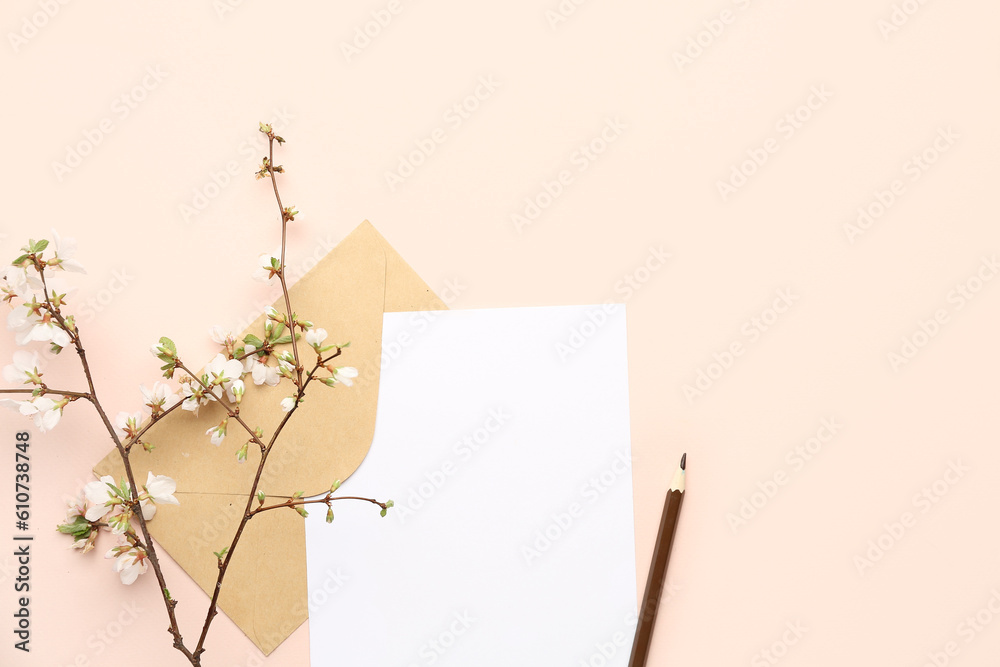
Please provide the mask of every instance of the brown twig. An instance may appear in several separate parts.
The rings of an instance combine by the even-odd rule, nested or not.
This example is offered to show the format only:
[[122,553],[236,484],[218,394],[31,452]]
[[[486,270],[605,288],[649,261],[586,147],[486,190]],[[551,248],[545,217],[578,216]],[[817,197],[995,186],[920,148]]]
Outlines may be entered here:
[[315,504],[326,504],[328,507],[332,501],[346,500],[365,501],[376,505],[383,509],[388,509],[388,505],[375,499],[362,497],[350,496],[341,496],[335,497],[329,494],[322,498],[300,500],[294,501],[290,499],[283,503],[269,506],[262,506],[255,509],[251,512],[251,516],[265,511],[282,508],[288,508],[302,505]]
[[[196,658],[184,644],[174,610],[177,602],[168,595],[162,570],[146,522],[138,505],[139,488],[135,480],[129,457],[129,453],[122,443],[98,397],[87,355],[78,331],[71,331],[57,307],[50,310],[56,318],[60,326],[70,334],[82,366],[89,389],[89,400],[94,406],[113,441],[123,462],[132,495],[133,503],[138,511],[132,512],[139,524],[146,546],[145,551],[156,577],[167,612],[170,623],[168,630],[174,638],[174,647],[183,653],[194,665],[198,665]],[[46,302],[50,302],[43,266],[37,265]]]
[[[315,365],[306,375],[300,359],[295,328],[305,331],[305,327],[294,318],[285,276],[287,239],[287,223],[294,219],[294,212],[283,207],[274,175],[284,170],[274,168],[273,157],[275,136],[268,126],[269,154],[265,168],[272,181],[273,189],[281,217],[281,250],[280,265],[275,272],[281,284],[295,365],[294,383],[296,387],[295,404],[284,416],[265,445],[257,430],[250,427],[239,414],[239,405],[230,405],[224,395],[216,396],[213,392],[217,385],[209,385],[176,358],[175,366],[200,385],[209,399],[217,401],[247,432],[261,450],[261,456],[242,519],[224,557],[219,559],[219,574],[196,647],[192,650],[185,646],[174,611],[177,602],[167,591],[162,569],[140,505],[139,492],[129,457],[131,447],[155,424],[182,405],[182,401],[152,416],[148,423],[133,434],[123,443],[97,395],[92,372],[79,331],[62,315],[60,307],[52,303],[44,272],[45,264],[35,253],[29,256],[40,277],[46,302],[38,307],[47,310],[46,318],[52,317],[70,337],[82,365],[89,390],[85,392],[48,389],[43,383],[33,389],[0,389],[0,394],[58,394],[73,400],[86,398],[95,408],[122,459],[132,498],[124,502],[138,522],[140,535],[130,529],[127,536],[132,545],[144,550],[155,574],[170,622],[168,631],[174,638],[173,646],[187,658],[193,667],[200,667],[206,638],[213,620],[218,613],[218,601],[225,575],[247,523],[257,514],[277,508],[322,503],[329,507],[333,501],[352,500],[368,502],[379,506],[384,513],[393,503],[353,496],[334,497],[331,491],[322,498],[307,500],[290,499],[281,504],[252,508],[267,460],[284,428],[298,408],[317,372],[343,353],[339,345],[335,352],[325,357],[318,350]],[[266,340],[261,350],[245,353],[235,358],[240,361],[258,352],[274,353],[274,343]],[[107,523],[91,522],[98,530]]]

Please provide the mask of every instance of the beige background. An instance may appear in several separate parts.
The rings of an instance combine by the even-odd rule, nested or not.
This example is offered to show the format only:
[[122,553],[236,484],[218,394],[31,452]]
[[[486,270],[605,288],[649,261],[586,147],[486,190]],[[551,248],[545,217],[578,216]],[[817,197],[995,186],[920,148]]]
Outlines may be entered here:
[[[563,0],[566,21],[552,19],[560,2],[372,2],[294,7],[238,0],[162,5],[15,0],[4,5],[0,51],[5,134],[0,252],[12,258],[27,236],[43,237],[51,226],[80,240],[80,258],[90,269],[76,296],[103,398],[113,410],[138,407],[137,385],[158,375],[148,344],[167,333],[193,354],[209,354],[208,324],[240,325],[274,294],[249,279],[257,255],[275,246],[275,216],[269,188],[253,181],[257,121],[273,119],[286,139],[284,197],[303,212],[290,241],[296,271],[368,217],[439,294],[450,284],[455,308],[625,301],[628,307],[638,567],[644,579],[664,491],[680,452],[689,451],[689,492],[670,575],[675,590],[657,628],[653,665],[771,664],[762,649],[789,665],[921,664],[950,648],[949,664],[982,665],[1000,649],[1000,622],[987,607],[1000,584],[1000,548],[991,519],[997,500],[997,283],[989,263],[1000,248],[997,227],[997,5],[986,2],[739,2],[653,3]],[[125,590],[98,552],[81,559],[50,528],[61,519],[64,496],[79,487],[108,446],[93,415],[80,405],[52,435],[33,437],[33,654],[15,654],[5,625],[0,663],[20,665],[99,665],[151,655],[153,664],[184,664],[172,651],[152,577]],[[258,651],[223,617],[210,637],[207,665],[262,665]],[[188,638],[199,630],[205,597],[170,563],[166,571]],[[526,226],[511,219],[565,170],[563,191]],[[303,627],[266,664],[297,665],[307,660],[308,631]],[[384,175],[428,140],[436,150],[392,189]],[[0,554],[0,616],[11,625],[13,558]],[[343,50],[373,16],[392,20],[349,59]],[[844,227],[880,198],[892,204],[859,235]],[[755,154],[744,183],[724,199],[717,186]],[[829,441],[807,462],[793,452],[818,433]],[[701,396],[685,397],[701,371],[716,376]],[[902,354],[904,337],[922,347],[895,368],[889,353]],[[69,357],[52,366],[52,377],[78,378]],[[652,248],[672,255],[657,271],[644,270]],[[888,550],[870,568],[857,562],[880,541]],[[743,525],[731,526],[744,500],[759,506]],[[57,167],[72,150],[89,153],[69,172]],[[791,295],[785,313],[768,313],[780,290]],[[3,415],[4,443],[22,422]],[[590,162],[577,151],[591,142],[603,152]],[[10,480],[13,452],[7,445],[0,470]],[[448,110],[463,102],[476,109],[461,119]],[[594,646],[565,663],[592,660]],[[9,359],[13,339],[3,334],[3,359]],[[1,506],[13,504],[6,481]]]

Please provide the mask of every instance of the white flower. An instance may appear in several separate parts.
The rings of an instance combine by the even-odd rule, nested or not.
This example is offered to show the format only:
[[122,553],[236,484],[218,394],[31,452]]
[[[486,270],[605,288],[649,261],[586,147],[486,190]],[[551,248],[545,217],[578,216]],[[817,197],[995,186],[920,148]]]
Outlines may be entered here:
[[71,336],[47,313],[43,316],[37,314],[25,304],[21,304],[13,309],[8,315],[7,327],[16,333],[16,339],[19,345],[25,345],[33,341],[45,342],[49,341],[60,347],[67,347],[71,342]]
[[36,383],[39,379],[39,375],[37,371],[38,357],[37,352],[30,352],[23,350],[14,351],[13,359],[13,363],[4,367],[3,372],[3,378],[8,382],[18,384]]
[[142,412],[129,413],[124,411],[117,413],[115,421],[116,432],[120,435],[132,439],[140,429],[143,418]]
[[53,242],[50,247],[54,246],[54,250],[55,258],[46,261],[49,265],[60,268],[67,271],[86,273],[86,271],[82,265],[72,258],[76,253],[77,248],[75,239],[67,237],[62,239],[55,230],[51,229],[53,237]]
[[333,378],[336,382],[340,382],[346,386],[352,386],[353,384],[352,379],[358,377],[358,372],[356,368],[352,367],[339,367],[334,370]]
[[21,406],[26,403],[30,403],[30,401],[19,401],[11,399],[0,399],[0,405],[9,409],[19,412],[21,412]]
[[28,300],[31,290],[42,290],[43,284],[33,269],[30,271],[26,268],[10,265],[6,269],[3,275],[3,279],[17,296],[23,300]]
[[209,334],[211,338],[215,343],[228,347],[232,347],[235,342],[235,336],[232,332],[225,329],[219,325],[215,325],[209,329]]
[[323,342],[327,337],[327,330],[320,328],[316,328],[306,332],[305,338],[307,343],[318,350],[321,347]]
[[157,414],[171,408],[181,400],[169,386],[163,383],[156,381],[151,389],[147,389],[144,385],[140,385],[140,390],[145,400],[143,410],[147,415],[152,414]]
[[267,365],[266,363],[258,361],[254,366],[252,372],[252,377],[255,385],[267,384],[269,386],[276,386],[280,381],[281,377],[276,367]]
[[206,431],[206,435],[210,435],[212,444],[217,446],[221,445],[227,434],[228,417],[223,419],[219,425],[211,428]]
[[67,501],[67,508],[66,523],[72,523],[77,516],[85,516],[88,509],[88,501],[82,490],[74,499]]
[[251,374],[253,381],[255,385],[267,384],[269,386],[275,386],[280,382],[280,378],[277,368],[267,365],[267,361],[268,357],[260,357],[253,353],[257,348],[253,345],[249,344],[245,346],[245,352],[252,354],[244,359],[244,370]]
[[200,407],[209,403],[212,399],[209,393],[208,394],[200,384],[193,380],[190,382],[181,385],[181,392],[184,398],[181,407],[183,410],[193,412],[197,417]]
[[107,522],[112,533],[116,535],[124,535],[131,527],[131,520],[132,514],[131,510],[125,509],[112,514],[107,518]]
[[280,265],[281,251],[279,249],[272,253],[265,253],[260,255],[258,261],[258,266],[252,275],[254,279],[263,282],[267,282],[277,273],[277,269]]
[[245,392],[245,382],[241,379],[236,379],[229,383],[225,387],[228,400],[235,403],[240,403]]
[[285,412],[290,412],[296,405],[297,401],[295,396],[291,396],[283,399],[280,403],[281,409]]
[[294,379],[295,373],[295,368],[294,363],[280,357],[278,361],[278,366],[276,370],[279,376]]
[[82,554],[86,554],[93,549],[97,538],[99,534],[97,530],[92,530],[89,536],[85,538],[81,538],[75,541],[71,546],[71,548],[80,549]]
[[135,582],[139,575],[144,573],[148,570],[147,555],[143,549],[137,546],[132,546],[123,540],[122,544],[109,550],[105,558],[116,558],[112,569],[119,573],[122,583],[126,585],[130,585]]
[[18,344],[25,345],[33,341],[38,341],[42,342],[49,341],[61,347],[67,347],[72,340],[69,334],[49,315],[42,316],[37,314],[25,304],[21,304],[13,309],[8,315],[7,325],[9,329],[15,332]]
[[144,487],[146,492],[139,496],[143,518],[148,521],[156,514],[156,504],[165,504],[178,505],[179,501],[172,495],[176,490],[176,483],[172,478],[161,475],[154,476],[152,472],[148,472],[147,482]]
[[58,423],[62,415],[62,409],[68,402],[67,398],[57,402],[44,396],[40,396],[33,400],[21,402],[19,408],[21,414],[33,417],[35,425],[43,433],[53,429]]
[[242,361],[235,359],[229,359],[224,355],[220,353],[206,366],[205,371],[209,378],[208,385],[227,385],[235,380],[241,379],[244,369]]
[[84,515],[87,520],[93,522],[101,520],[112,510],[114,505],[109,502],[118,497],[108,485],[114,485],[114,479],[110,476],[103,476],[97,481],[86,484],[82,490],[88,504]]

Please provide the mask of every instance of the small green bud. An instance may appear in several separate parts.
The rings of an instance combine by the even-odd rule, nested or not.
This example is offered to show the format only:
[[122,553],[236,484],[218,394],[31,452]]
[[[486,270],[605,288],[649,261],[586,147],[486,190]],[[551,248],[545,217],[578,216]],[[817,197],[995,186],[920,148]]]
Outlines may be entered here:
[[341,486],[342,482],[338,479],[332,484],[331,488],[331,492],[335,492]]
[[329,506],[326,517],[326,522],[328,523],[332,523],[334,519],[334,514],[331,506],[330,508]]

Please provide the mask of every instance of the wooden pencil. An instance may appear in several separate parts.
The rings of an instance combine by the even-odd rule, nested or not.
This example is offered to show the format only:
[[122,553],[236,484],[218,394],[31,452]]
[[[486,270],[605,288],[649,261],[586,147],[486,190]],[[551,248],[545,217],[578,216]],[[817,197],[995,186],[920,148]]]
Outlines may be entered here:
[[642,603],[639,611],[637,628],[628,667],[644,667],[647,661],[655,619],[663,589],[664,582],[680,510],[683,501],[685,489],[686,453],[682,457],[666,496]]

